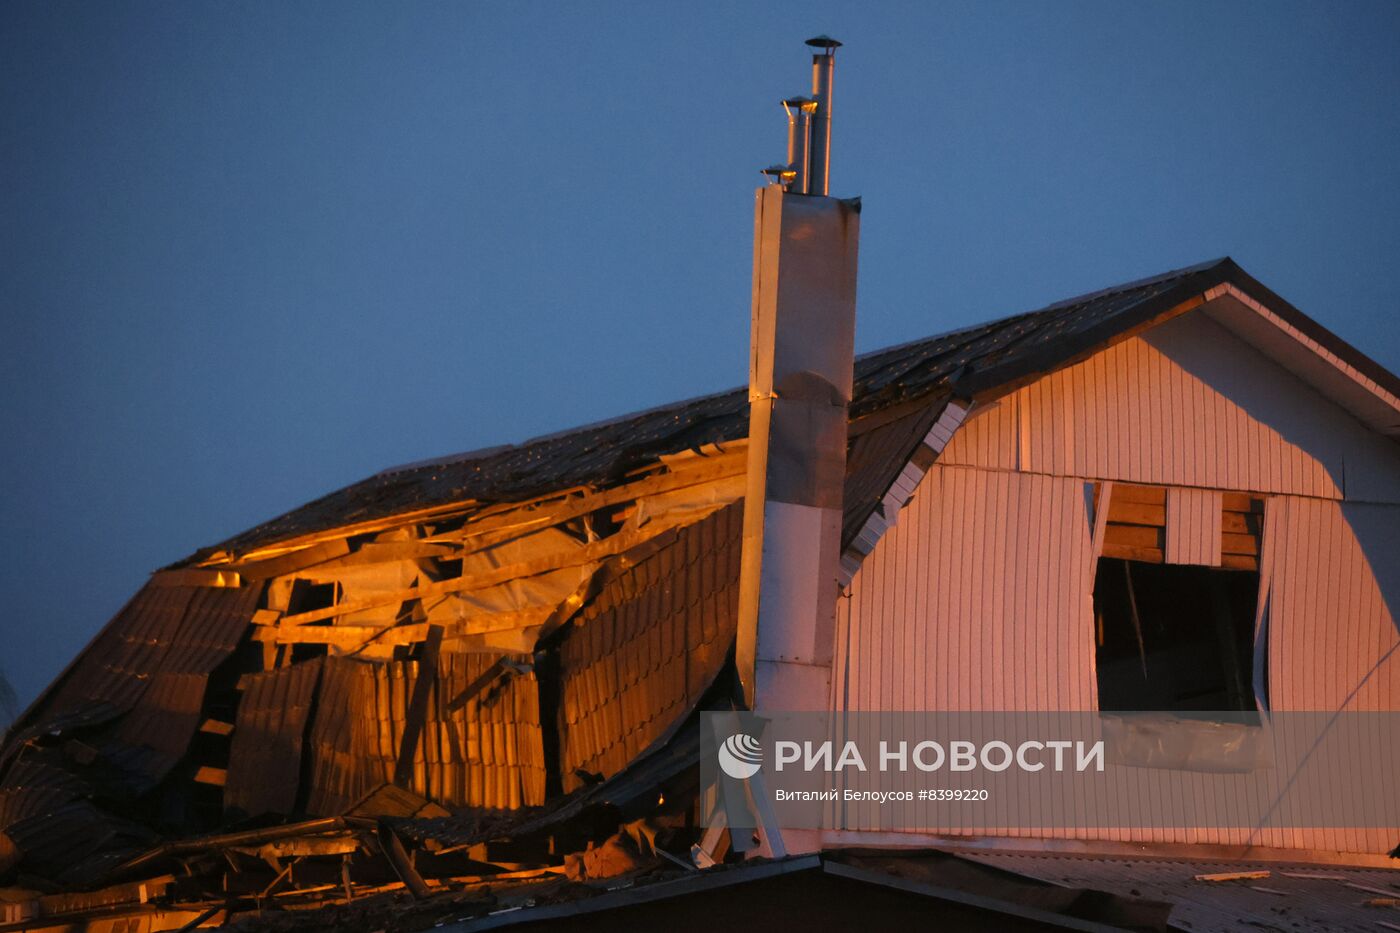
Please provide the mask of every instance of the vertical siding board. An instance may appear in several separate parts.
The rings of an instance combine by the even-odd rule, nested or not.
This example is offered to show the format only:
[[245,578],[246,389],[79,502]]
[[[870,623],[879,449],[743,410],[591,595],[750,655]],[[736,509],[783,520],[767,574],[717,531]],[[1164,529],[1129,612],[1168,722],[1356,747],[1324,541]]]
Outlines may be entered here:
[[[999,532],[995,535],[994,548],[989,564],[996,577],[992,582],[990,618],[996,620],[996,630],[988,633],[988,643],[993,649],[991,664],[994,671],[1014,670],[1012,650],[1015,634],[1005,620],[1016,617],[1008,611],[1007,584],[1013,551],[1014,536]],[[1010,476],[1002,475],[997,477],[997,486],[992,504],[994,527],[1000,530],[1006,527],[1005,509],[1011,490]],[[1007,678],[997,676],[993,683],[992,701],[996,709],[1008,709],[1011,701],[1007,691]]]

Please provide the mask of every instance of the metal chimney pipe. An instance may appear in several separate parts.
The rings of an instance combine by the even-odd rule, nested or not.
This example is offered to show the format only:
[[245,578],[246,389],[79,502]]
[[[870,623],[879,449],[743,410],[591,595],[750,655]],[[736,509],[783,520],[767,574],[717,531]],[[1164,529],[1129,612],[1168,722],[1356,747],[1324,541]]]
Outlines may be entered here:
[[834,51],[843,43],[824,35],[805,40],[807,45],[822,50],[813,56],[812,96],[816,104],[811,131],[810,179],[806,193],[827,196],[829,191],[832,95],[834,76]]
[[782,102],[788,117],[788,164],[795,173],[794,181],[787,187],[789,191],[806,195],[810,190],[811,123],[816,104],[807,97],[788,98]]

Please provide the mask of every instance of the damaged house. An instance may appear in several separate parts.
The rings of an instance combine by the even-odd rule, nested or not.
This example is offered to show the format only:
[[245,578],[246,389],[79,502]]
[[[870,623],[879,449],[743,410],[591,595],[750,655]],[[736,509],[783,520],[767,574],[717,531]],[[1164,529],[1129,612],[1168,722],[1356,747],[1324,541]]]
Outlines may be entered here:
[[1015,829],[967,836],[951,826],[896,831],[876,824],[745,838],[703,821],[699,710],[1400,710],[1400,380],[1223,258],[1000,320],[853,358],[858,203],[827,195],[833,41],[817,40],[813,99],[790,100],[790,158],[758,194],[750,386],[522,443],[388,469],[159,570],[5,734],[0,768],[0,928],[151,932],[238,923],[369,930],[622,922],[690,929],[721,908],[733,926],[939,918],[962,929],[1238,929],[1261,918],[1286,929],[1400,929],[1400,876],[1387,866],[1400,828]]

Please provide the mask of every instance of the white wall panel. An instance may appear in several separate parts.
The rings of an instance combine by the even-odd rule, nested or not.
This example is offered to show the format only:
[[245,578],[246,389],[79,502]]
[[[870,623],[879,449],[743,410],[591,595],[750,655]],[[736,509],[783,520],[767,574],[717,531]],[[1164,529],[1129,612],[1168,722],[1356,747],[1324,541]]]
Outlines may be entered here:
[[[1093,633],[1091,520],[1081,482],[1073,479],[935,464],[896,524],[866,560],[840,610],[836,701],[853,711],[1096,709]],[[1274,709],[1400,709],[1400,642],[1391,608],[1400,602],[1400,508],[1274,496],[1267,507],[1262,573],[1269,595],[1267,649]],[[1047,829],[1008,826],[992,835],[1156,843],[1202,843],[1376,853],[1395,846],[1396,829],[1201,827],[1142,829],[1075,827]],[[1250,784],[1205,774],[1183,786],[1198,808],[1237,813],[1254,809]],[[1182,791],[1183,784],[1149,768],[1124,772],[1114,792],[1129,800]],[[860,804],[852,812],[861,830],[897,829],[894,810]],[[891,776],[888,789],[914,787],[918,778]],[[971,832],[959,826],[930,826],[924,832]]]
[[1222,554],[1222,494],[1218,491],[1190,488],[1171,487],[1166,492],[1166,526],[1165,559],[1167,563],[1220,566]]
[[1400,710],[1400,539],[1400,507],[1277,497],[1268,500],[1264,529],[1269,602],[1267,643],[1270,707],[1275,710]]
[[1191,312],[1045,377],[972,414],[942,455],[943,463],[1155,484],[1291,494],[1400,504],[1400,445],[1378,435],[1205,315]]
[[866,560],[841,608],[847,650],[844,692],[850,710],[913,709],[961,710],[1096,709],[1093,630],[1090,599],[1091,523],[1082,484],[1072,479],[938,465],[930,469],[900,519]]

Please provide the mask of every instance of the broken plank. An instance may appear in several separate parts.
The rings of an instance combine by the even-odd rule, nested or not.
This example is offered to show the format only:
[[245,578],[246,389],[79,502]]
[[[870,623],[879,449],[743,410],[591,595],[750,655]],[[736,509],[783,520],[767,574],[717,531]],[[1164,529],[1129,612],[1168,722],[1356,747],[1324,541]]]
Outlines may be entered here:
[[234,724],[216,720],[211,718],[204,721],[198,730],[202,733],[224,736],[231,735],[234,730]]
[[463,577],[457,577],[404,589],[392,591],[326,608],[283,617],[283,626],[297,626],[322,621],[350,613],[413,600],[435,597],[472,589],[482,589],[516,579],[593,563],[600,559],[620,554],[649,540],[662,531],[648,527],[618,534],[564,551],[553,550],[531,560],[503,566],[489,572]]
[[418,674],[414,681],[412,694],[405,716],[401,741],[392,782],[401,788],[407,787],[413,776],[415,754],[424,725],[429,704],[437,678],[439,654],[444,634],[442,626],[429,624],[417,666]]
[[1194,876],[1194,880],[1204,882],[1213,883],[1243,880],[1259,880],[1268,878],[1271,874],[1269,870],[1257,870],[1255,871],[1243,871],[1216,873],[1198,874]]
[[[344,650],[352,650],[371,642],[387,645],[416,643],[425,640],[427,622],[385,625],[315,624],[303,626],[264,627],[250,633],[251,640],[268,645],[317,644],[331,645]],[[560,610],[559,606],[546,604],[523,609],[498,612],[481,611],[455,619],[433,618],[432,623],[444,626],[449,640],[458,641],[472,636],[521,630],[541,626]],[[564,604],[577,608],[566,600]]]
[[405,625],[375,626],[343,625],[310,625],[306,626],[266,628],[255,631],[251,636],[254,640],[279,644],[325,644],[348,650],[353,649],[367,642],[388,640],[400,644],[421,641],[427,636],[427,623],[412,623]]
[[263,560],[238,562],[235,566],[247,579],[260,580],[291,574],[326,561],[348,554],[350,550],[348,542],[342,536],[334,539]]
[[387,823],[381,820],[378,826],[377,835],[381,850],[389,862],[393,870],[416,900],[430,896],[431,892],[421,875],[414,868],[400,840]]
[[459,545],[418,541],[391,541],[387,542],[367,542],[351,553],[328,562],[319,570],[356,566],[375,563],[432,558],[450,558],[460,556],[462,552]]
[[[745,469],[745,449],[682,471],[654,474],[612,489],[575,496],[571,499],[550,500],[515,512],[499,513],[471,522],[462,529],[430,540],[466,540],[475,550],[491,546],[520,535],[545,528],[607,508],[630,502],[652,495],[679,490],[742,474]],[[533,510],[546,510],[543,514],[529,514]]]
[[231,847],[232,851],[238,852],[265,860],[302,857],[353,854],[361,848],[358,838],[352,835],[319,836],[278,840],[256,847]]

